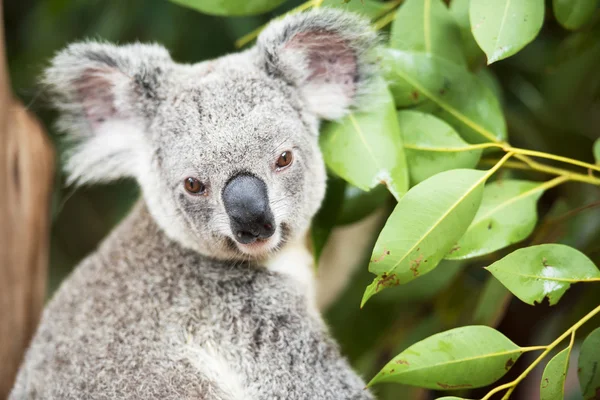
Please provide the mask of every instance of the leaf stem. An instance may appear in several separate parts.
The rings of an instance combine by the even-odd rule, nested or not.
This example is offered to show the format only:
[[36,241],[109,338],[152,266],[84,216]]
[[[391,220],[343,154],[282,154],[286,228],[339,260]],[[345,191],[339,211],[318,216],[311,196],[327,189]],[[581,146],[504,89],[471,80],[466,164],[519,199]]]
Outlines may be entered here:
[[376,21],[374,22],[374,26],[375,30],[380,30],[384,28],[386,26],[393,22],[396,16],[396,11],[394,10],[392,11],[387,13],[380,18]]
[[460,152],[494,147],[499,148],[503,148],[504,146],[498,143],[487,142],[489,143],[473,144],[460,147],[452,148],[453,147],[445,148],[430,148],[413,145],[408,144],[404,144],[404,148],[413,150],[417,150],[437,152]]
[[555,347],[567,337],[571,334],[571,346],[574,340],[574,336],[577,329],[597,314],[600,313],[600,305],[599,305],[567,330],[548,346],[540,346],[545,348],[544,352],[520,375],[515,380],[499,386],[490,391],[480,400],[488,400],[495,394],[505,389],[509,389],[502,399],[504,400],[508,399],[515,388]]
[[394,0],[384,4],[386,5],[385,9],[382,12],[375,16],[375,18],[379,18],[373,23],[374,30],[380,30],[392,22],[393,22],[396,16],[396,10],[398,7],[404,0]]
[[386,13],[391,10],[396,9],[400,4],[404,2],[404,0],[394,0],[384,3],[386,10],[383,12]]
[[511,157],[515,154],[514,152],[510,151],[501,158],[492,168],[488,170],[485,176],[485,179],[487,179],[492,175]]
[[517,158],[526,163],[530,168],[559,175],[577,174],[568,170],[557,168],[539,163],[531,159],[529,156],[555,160],[560,162],[567,163],[588,169],[590,173],[588,176],[580,174],[580,177],[573,179],[583,181],[594,184],[600,184],[600,181],[591,174],[591,170],[600,171],[600,166],[593,165],[588,163],[573,159],[548,153],[513,147],[507,143],[493,142],[487,142],[485,143],[468,145],[460,148],[425,148],[417,146],[405,145],[405,148],[417,150],[424,150],[436,152],[455,152],[468,151],[476,149],[482,149],[495,147],[500,148],[507,152],[514,152]]
[[523,347],[520,349],[524,352],[528,352],[533,351],[543,350],[547,349],[547,346],[531,346],[529,347]]
[[600,171],[600,166],[598,166],[577,160],[566,157],[555,155],[548,153],[518,148],[516,148],[508,145],[504,148],[508,151],[512,151],[517,154],[536,157],[541,158],[549,159],[582,167],[591,170]]
[[[600,186],[600,179],[592,176],[585,175],[560,168],[553,167],[542,164],[532,160],[527,156],[519,154],[515,154],[515,157],[522,161],[523,163],[508,161],[510,162],[505,163],[505,167],[514,169],[525,170],[532,170],[554,175],[561,175],[568,176],[570,180],[588,183],[593,185]],[[490,159],[482,159],[481,163],[488,165],[492,165],[496,163],[496,160]]]
[[573,180],[578,181],[600,186],[600,179],[593,176],[585,175],[560,168],[550,166],[540,163],[536,162],[526,155],[518,154],[514,156],[528,165],[531,169],[539,171],[557,175],[568,175],[572,181]]

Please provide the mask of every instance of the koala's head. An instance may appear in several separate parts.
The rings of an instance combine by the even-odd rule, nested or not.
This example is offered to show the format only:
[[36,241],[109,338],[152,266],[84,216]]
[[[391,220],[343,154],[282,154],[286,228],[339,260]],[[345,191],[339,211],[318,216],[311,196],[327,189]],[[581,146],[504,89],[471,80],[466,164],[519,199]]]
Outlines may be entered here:
[[52,91],[55,106],[62,112],[58,125],[75,144],[65,164],[71,183],[81,184],[132,177],[138,181],[150,213],[169,236],[186,246],[208,255],[221,258],[263,257],[281,247],[285,241],[304,235],[324,196],[326,175],[318,143],[319,120],[340,118],[352,107],[371,74],[370,51],[376,42],[375,35],[366,21],[354,15],[330,10],[321,10],[290,16],[269,25],[259,37],[256,46],[247,51],[192,65],[174,63],[165,49],[159,46],[138,44],[119,46],[90,42],[71,45],[56,56],[46,72],[45,81]]

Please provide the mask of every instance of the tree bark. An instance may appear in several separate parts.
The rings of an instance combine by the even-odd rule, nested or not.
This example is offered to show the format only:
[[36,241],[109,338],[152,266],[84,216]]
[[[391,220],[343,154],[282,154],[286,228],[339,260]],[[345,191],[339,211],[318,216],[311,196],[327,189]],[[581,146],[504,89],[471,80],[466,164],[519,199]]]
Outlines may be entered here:
[[53,149],[41,125],[13,96],[11,92],[5,57],[4,32],[2,8],[4,4],[0,1],[0,186],[2,193],[0,200],[0,398],[6,398],[13,384],[14,379],[25,350],[35,330],[42,308],[45,295],[49,240],[49,205],[54,169],[54,154]]

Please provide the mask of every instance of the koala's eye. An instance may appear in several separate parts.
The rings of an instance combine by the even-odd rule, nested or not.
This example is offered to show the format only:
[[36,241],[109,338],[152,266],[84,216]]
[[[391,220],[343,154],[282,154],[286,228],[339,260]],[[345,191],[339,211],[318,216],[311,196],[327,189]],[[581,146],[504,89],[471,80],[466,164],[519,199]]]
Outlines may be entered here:
[[188,192],[192,194],[201,195],[206,193],[206,186],[196,178],[189,177],[185,179],[184,184],[185,188]]
[[293,156],[291,151],[284,151],[279,157],[276,163],[276,166],[278,170],[282,169],[289,166],[292,162],[293,160]]

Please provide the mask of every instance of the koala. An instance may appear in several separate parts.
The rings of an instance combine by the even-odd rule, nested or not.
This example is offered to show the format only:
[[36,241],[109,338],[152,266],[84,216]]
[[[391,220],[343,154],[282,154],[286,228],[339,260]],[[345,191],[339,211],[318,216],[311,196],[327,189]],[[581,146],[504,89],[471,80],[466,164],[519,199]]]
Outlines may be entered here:
[[56,55],[43,78],[60,113],[58,127],[73,144],[66,165],[70,184],[89,184],[133,176],[143,194],[130,213],[91,255],[79,264],[48,303],[19,373],[9,399],[194,399],[237,400],[260,399],[373,399],[365,384],[341,354],[316,307],[312,258],[304,241],[311,221],[324,196],[327,175],[317,141],[320,121],[340,118],[357,105],[375,73],[372,51],[378,40],[367,21],[355,15],[326,8],[289,16],[268,25],[251,49],[194,65],[175,64],[165,49],[157,45],[134,44],[121,46],[94,42],[74,43]]

